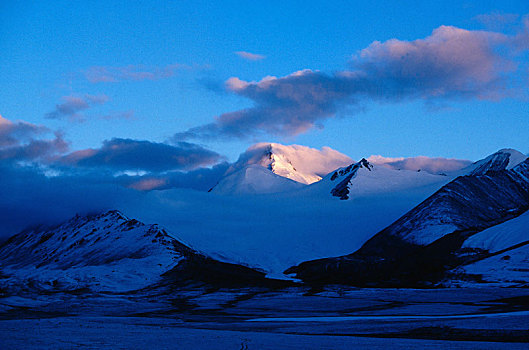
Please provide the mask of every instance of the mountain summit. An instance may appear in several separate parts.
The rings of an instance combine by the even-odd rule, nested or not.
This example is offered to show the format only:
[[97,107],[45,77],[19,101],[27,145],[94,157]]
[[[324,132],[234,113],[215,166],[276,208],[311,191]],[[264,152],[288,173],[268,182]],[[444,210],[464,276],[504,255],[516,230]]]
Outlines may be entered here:
[[481,160],[474,163],[464,170],[467,173],[464,175],[483,175],[490,171],[495,171],[508,170],[513,168],[519,164],[525,161],[528,157],[522,153],[516,150],[512,149],[501,149],[495,153]]
[[98,215],[76,216],[68,221],[54,227],[34,227],[21,232],[0,245],[0,269],[2,278],[0,288],[35,288],[43,290],[75,290],[87,288],[93,291],[122,292],[136,290],[168,281],[174,286],[180,283],[206,283],[223,285],[259,282],[263,281],[264,274],[246,267],[218,261],[186,245],[171,235],[163,228],[155,224],[145,224],[135,219],[131,219],[118,211],[112,210]]
[[211,192],[227,194],[262,193],[275,193],[300,188],[300,184],[307,185],[319,181],[330,172],[336,169],[347,165],[352,162],[351,158],[328,147],[324,147],[320,150],[300,145],[283,145],[275,143],[259,143],[248,148],[226,172],[217,185],[212,188]]
[[352,159],[341,153],[328,147],[324,147],[320,150],[300,145],[285,145],[274,143],[259,143],[248,148],[230,168],[226,173],[226,175],[253,164],[259,165],[268,169],[277,175],[305,184],[310,184],[318,181],[330,172],[340,167],[346,166],[352,162]]

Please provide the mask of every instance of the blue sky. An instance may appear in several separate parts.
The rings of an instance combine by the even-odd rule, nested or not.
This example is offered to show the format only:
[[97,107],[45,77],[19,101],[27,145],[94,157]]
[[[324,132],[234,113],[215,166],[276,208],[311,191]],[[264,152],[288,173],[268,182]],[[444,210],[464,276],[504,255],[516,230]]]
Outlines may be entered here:
[[[522,1],[404,1],[400,2],[310,1],[199,1],[119,2],[43,1],[32,3],[3,0],[0,7],[0,115],[11,121],[21,120],[59,132],[69,145],[68,152],[101,147],[104,141],[114,138],[140,140],[161,143],[193,142],[205,148],[198,153],[210,156],[209,149],[232,161],[252,143],[266,141],[303,144],[313,147],[330,146],[356,159],[374,154],[392,157],[420,155],[479,159],[501,148],[510,147],[529,153],[528,54],[524,42],[524,15],[529,14],[529,2]],[[487,33],[486,42],[495,41],[483,49],[482,63],[494,63],[495,67],[486,72],[469,72],[469,64],[461,68],[471,82],[471,88],[454,77],[429,75],[422,61],[414,65],[428,80],[419,78],[410,85],[409,76],[393,79],[395,60],[371,45],[374,41],[400,40],[399,45],[431,37],[424,49],[437,40],[431,33],[441,26],[451,26],[472,32],[500,33],[501,39]],[[294,109],[287,105],[298,97],[277,98],[285,86],[297,89],[298,84],[323,87],[326,96],[320,106],[307,106],[305,99]],[[361,71],[366,89],[358,91],[356,79],[343,79],[339,73]],[[253,84],[268,76],[275,76],[278,90],[268,91],[268,86]],[[281,79],[307,68],[302,82],[296,77]],[[262,55],[261,59],[249,59],[238,51]],[[361,50],[371,48],[367,56],[355,61]],[[227,87],[226,82],[234,76],[241,82]],[[215,122],[221,114],[236,120]],[[478,34],[467,40],[481,40]],[[317,109],[302,115],[309,107]],[[271,111],[277,114],[277,118],[266,114]]]

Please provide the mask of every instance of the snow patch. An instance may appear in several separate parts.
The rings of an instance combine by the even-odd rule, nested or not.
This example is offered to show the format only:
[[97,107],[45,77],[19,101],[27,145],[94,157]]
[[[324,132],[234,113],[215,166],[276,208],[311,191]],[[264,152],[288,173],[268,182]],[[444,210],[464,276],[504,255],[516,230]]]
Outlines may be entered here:
[[480,232],[472,236],[464,242],[463,247],[466,248],[477,248],[487,250],[492,253],[511,247],[515,245],[529,240],[529,211],[515,218]]

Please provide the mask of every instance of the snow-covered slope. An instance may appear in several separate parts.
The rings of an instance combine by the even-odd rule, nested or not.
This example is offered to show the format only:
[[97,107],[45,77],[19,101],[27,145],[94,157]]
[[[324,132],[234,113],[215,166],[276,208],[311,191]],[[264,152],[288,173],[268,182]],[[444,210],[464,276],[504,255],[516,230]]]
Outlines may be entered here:
[[252,164],[236,171],[222,178],[210,191],[217,194],[227,195],[256,194],[286,192],[301,188],[305,185],[281,176],[277,175],[266,168],[256,164]]
[[421,245],[427,245],[456,230],[464,230],[472,228],[483,228],[493,225],[511,213],[520,212],[529,202],[529,158],[511,168],[508,167],[510,154],[500,151],[475,164],[476,166],[467,176],[460,176],[442,188],[436,193],[386,229],[386,233],[398,236],[408,242]]
[[9,275],[13,278],[37,281],[43,284],[64,285],[74,289],[90,286],[91,288],[116,291],[137,289],[153,283],[165,272],[174,267],[190,249],[180,243],[157,225],[146,225],[135,220],[130,220],[118,211],[111,211],[104,214],[88,217],[77,216],[69,221],[55,228],[38,228],[25,231],[12,237],[0,249],[0,267],[5,275]]
[[[475,281],[498,284],[505,286],[510,286],[529,285],[529,210],[523,214],[515,218],[477,233],[466,240],[463,245],[463,248],[477,250],[484,258],[478,260],[457,268],[451,272],[455,275],[474,276],[474,278],[466,278],[468,285],[468,280],[475,282]],[[465,283],[457,280],[456,284]]]
[[77,216],[64,224],[51,228],[45,227],[26,230],[12,237],[0,246],[0,288],[28,288],[66,290],[85,288],[95,291],[121,292],[140,289],[162,281],[162,275],[171,276],[171,283],[195,281],[213,283],[220,279],[222,283],[237,283],[241,281],[260,281],[265,274],[245,267],[219,262],[183,244],[157,225],[146,225],[134,219],[130,219],[118,211],[110,211],[103,214],[88,216]]
[[[251,147],[239,157],[238,161],[231,166],[217,185],[212,188],[211,192],[226,194],[235,193],[239,194],[272,193],[295,189],[286,182],[281,183],[272,176],[265,180],[263,173],[255,170],[257,166],[267,169],[274,174],[290,179],[303,184],[312,184],[311,189],[303,193],[318,192],[322,195],[332,192],[334,196],[344,199],[366,196],[381,195],[428,187],[422,190],[426,193],[431,194],[431,189],[437,189],[457,176],[459,172],[441,171],[435,172],[418,169],[412,170],[406,169],[411,165],[406,163],[403,168],[387,163],[388,159],[379,156],[374,158],[378,163],[373,163],[363,159],[359,162],[354,162],[348,157],[332,149],[325,147],[319,150],[297,145],[286,146],[274,143],[260,143]],[[440,159],[442,158],[431,159],[432,165],[428,162],[427,157],[420,158],[414,159],[398,158],[402,162],[411,160],[414,166],[423,165],[428,169],[441,169],[457,167],[463,161]],[[252,179],[251,176],[258,176],[258,179]]]
[[229,168],[225,175],[228,175],[250,165],[259,165],[280,176],[305,184],[310,184],[318,181],[324,176],[330,172],[340,167],[348,165],[352,162],[351,158],[339,152],[328,147],[324,147],[320,150],[300,145],[284,145],[276,143],[259,143],[250,147],[247,151],[240,155],[239,160]]
[[401,170],[394,169],[381,165],[376,165],[372,164],[365,159],[360,161],[339,169],[330,173],[321,181],[312,185],[313,191],[320,191],[328,193],[343,200],[357,198],[387,195],[391,193],[402,193],[410,191],[424,192],[427,196],[432,193],[438,188],[452,179],[450,176],[442,175],[436,175],[421,171]]
[[470,284],[475,286],[477,281],[481,284],[485,283],[488,285],[492,284],[506,287],[515,286],[520,286],[529,287],[529,244],[525,244],[515,248],[500,252],[489,257],[461,267],[452,272],[457,275],[470,276],[474,276],[469,283],[468,278],[464,281],[455,281],[448,283],[454,285],[466,285]]
[[477,233],[466,240],[463,245],[463,248],[478,248],[493,253],[500,251],[524,242],[529,242],[529,210],[523,214],[515,218]]
[[[185,241],[219,259],[262,269],[270,276],[281,278],[284,270],[293,265],[311,259],[341,255],[358,248],[376,233],[397,219],[425,199],[450,180],[450,176],[432,174],[422,171],[399,170],[380,165],[373,165],[364,160],[328,173],[322,180],[307,186],[276,175],[265,168],[256,164],[248,166],[224,178],[212,191],[221,194],[241,194],[237,196],[208,196],[202,199],[202,194],[177,191],[167,191],[148,194],[150,205],[125,210],[147,221],[160,223],[178,233]],[[342,182],[345,186],[349,200],[343,201],[331,194],[337,191]],[[163,207],[151,203],[163,203]],[[265,193],[254,197],[254,193]],[[174,206],[173,212],[166,211]]]
[[409,157],[386,157],[379,155],[373,155],[366,159],[372,164],[381,165],[397,170],[425,171],[434,174],[448,174],[453,173],[471,165],[473,163],[469,160],[450,158],[421,156]]

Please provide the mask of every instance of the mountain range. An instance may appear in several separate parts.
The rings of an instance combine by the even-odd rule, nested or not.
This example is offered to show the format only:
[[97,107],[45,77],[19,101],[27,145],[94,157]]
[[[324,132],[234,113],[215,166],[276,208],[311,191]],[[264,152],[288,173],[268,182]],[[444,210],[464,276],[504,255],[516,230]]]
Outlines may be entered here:
[[[297,277],[312,283],[341,283],[365,285],[408,285],[441,282],[447,271],[487,258],[491,252],[487,249],[470,249],[463,243],[475,235],[489,228],[512,220],[529,209],[529,160],[514,150],[500,150],[500,151],[464,169],[459,175],[393,223],[376,234],[359,249],[348,255],[305,262],[289,269],[286,273],[295,273]],[[515,244],[504,249],[515,249],[521,242],[523,234],[519,234]],[[510,239],[508,230],[504,230],[506,240]],[[529,237],[528,226],[525,238]]]
[[[401,163],[364,158],[357,162],[334,150],[272,144],[258,144],[245,151],[207,194],[186,194],[195,199],[185,202],[181,192],[146,194],[144,206],[132,206],[90,215],[79,215],[60,225],[31,227],[15,235],[0,245],[0,288],[13,290],[19,288],[120,291],[138,290],[171,279],[172,283],[201,283],[246,285],[268,283],[270,278],[291,279],[311,285],[335,284],[409,287],[471,285],[486,283],[521,286],[529,283],[529,159],[523,153],[510,149],[504,149],[470,165],[461,161],[461,166],[410,168]],[[138,219],[130,219],[121,212],[134,212]],[[144,218],[162,225],[143,225]]]

